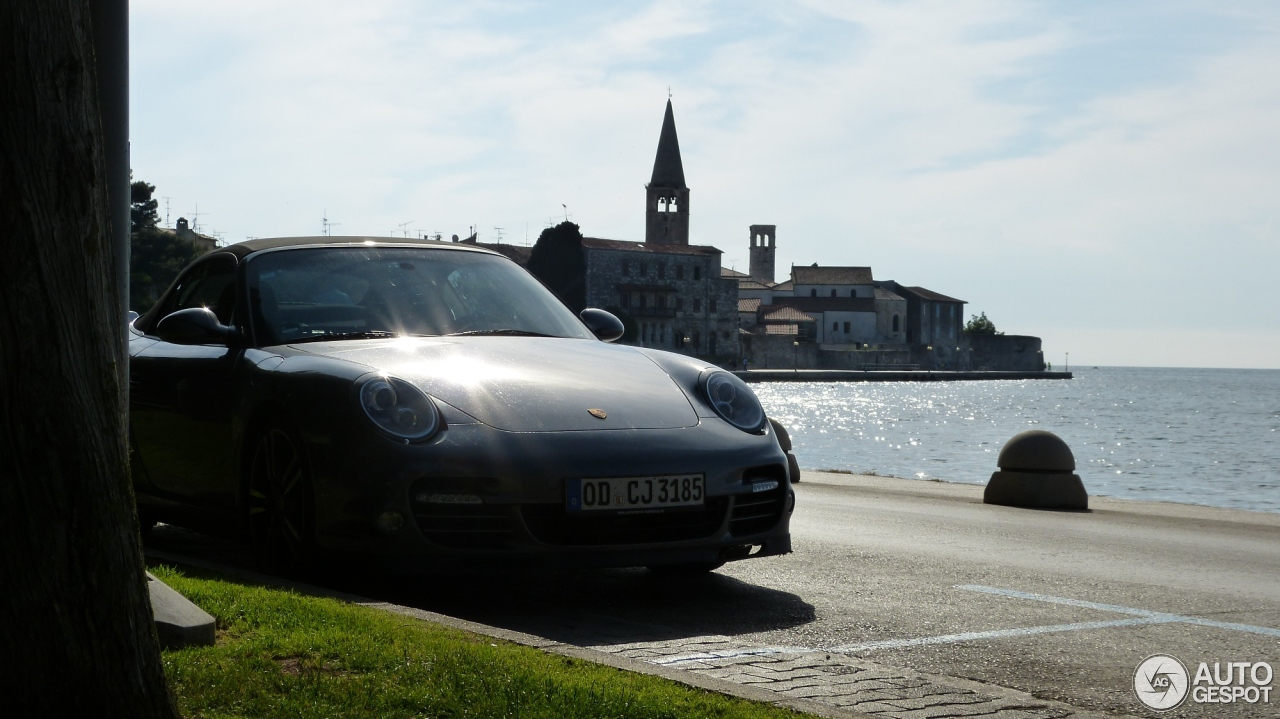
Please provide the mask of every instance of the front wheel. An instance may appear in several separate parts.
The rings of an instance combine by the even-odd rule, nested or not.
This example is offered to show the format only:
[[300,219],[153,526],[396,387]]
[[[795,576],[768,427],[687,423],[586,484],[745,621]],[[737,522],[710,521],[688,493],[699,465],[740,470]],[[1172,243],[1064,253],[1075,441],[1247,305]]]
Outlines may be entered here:
[[249,469],[248,484],[248,504],[250,539],[255,558],[264,569],[287,574],[297,574],[305,570],[311,553],[311,500],[310,475],[299,443],[294,434],[278,425],[266,430],[258,440]]

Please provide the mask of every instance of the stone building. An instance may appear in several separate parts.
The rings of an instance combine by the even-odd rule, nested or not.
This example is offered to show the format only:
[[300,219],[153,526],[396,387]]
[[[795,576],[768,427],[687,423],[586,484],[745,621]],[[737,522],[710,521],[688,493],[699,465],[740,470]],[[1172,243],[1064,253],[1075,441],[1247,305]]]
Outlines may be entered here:
[[192,244],[198,248],[202,254],[210,252],[217,248],[217,240],[213,237],[202,234],[195,231],[190,227],[188,220],[184,217],[178,217],[174,230],[162,230],[167,232],[171,232],[179,238],[184,240]]
[[714,247],[683,244],[641,243],[584,237],[583,244],[587,265],[586,305],[609,309],[634,322],[638,331],[634,344],[708,357],[738,358],[737,282],[720,277],[721,251]]

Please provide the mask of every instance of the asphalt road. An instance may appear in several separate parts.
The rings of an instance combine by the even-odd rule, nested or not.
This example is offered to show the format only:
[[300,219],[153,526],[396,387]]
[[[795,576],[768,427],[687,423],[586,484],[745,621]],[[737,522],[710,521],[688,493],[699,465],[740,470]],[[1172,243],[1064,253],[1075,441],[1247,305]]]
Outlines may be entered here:
[[[707,577],[671,580],[640,569],[393,583],[364,581],[335,588],[566,642],[595,647],[718,636],[759,649],[797,652],[807,649],[1027,692],[1035,696],[1102,713],[1155,716],[1136,701],[1132,687],[1137,664],[1153,653],[1179,658],[1194,676],[1200,662],[1266,662],[1280,672],[1280,515],[1166,504],[1092,498],[1090,512],[1049,512],[982,505],[979,486],[806,472],[792,524],[794,554],[734,563]],[[236,564],[244,562],[242,553],[179,531],[158,531],[148,543],[153,547]],[[1182,704],[1174,717],[1280,717],[1280,694],[1268,704]]]

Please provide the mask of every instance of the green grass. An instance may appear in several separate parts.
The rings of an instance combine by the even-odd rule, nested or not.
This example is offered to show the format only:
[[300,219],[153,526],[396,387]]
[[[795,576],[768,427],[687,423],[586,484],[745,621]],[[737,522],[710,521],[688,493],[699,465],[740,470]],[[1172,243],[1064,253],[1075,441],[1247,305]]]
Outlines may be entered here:
[[797,719],[798,713],[691,688],[655,677],[630,673],[335,600],[183,573],[170,567],[156,566],[152,573],[217,618],[217,645],[163,652],[163,661],[170,685],[184,717],[549,717],[767,717]]

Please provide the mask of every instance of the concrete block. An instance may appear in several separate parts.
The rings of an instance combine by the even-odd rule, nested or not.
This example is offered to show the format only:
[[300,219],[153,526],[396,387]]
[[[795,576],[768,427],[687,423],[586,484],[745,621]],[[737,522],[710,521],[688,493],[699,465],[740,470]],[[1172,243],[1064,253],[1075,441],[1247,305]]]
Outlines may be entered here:
[[1005,444],[997,460],[1000,471],[994,472],[984,492],[984,503],[1010,506],[1047,509],[1088,509],[1088,497],[1080,477],[1074,473],[1075,467],[1074,457],[1068,445],[1055,434],[1042,430],[1029,430],[1016,435]]
[[190,646],[212,646],[215,642],[215,619],[148,572],[148,587],[159,641],[163,649],[174,649]]
[[993,473],[984,492],[983,503],[1009,506],[1048,509],[1073,509],[1082,510],[1088,508],[1088,495],[1079,476],[1075,474],[1019,472],[998,471]]

